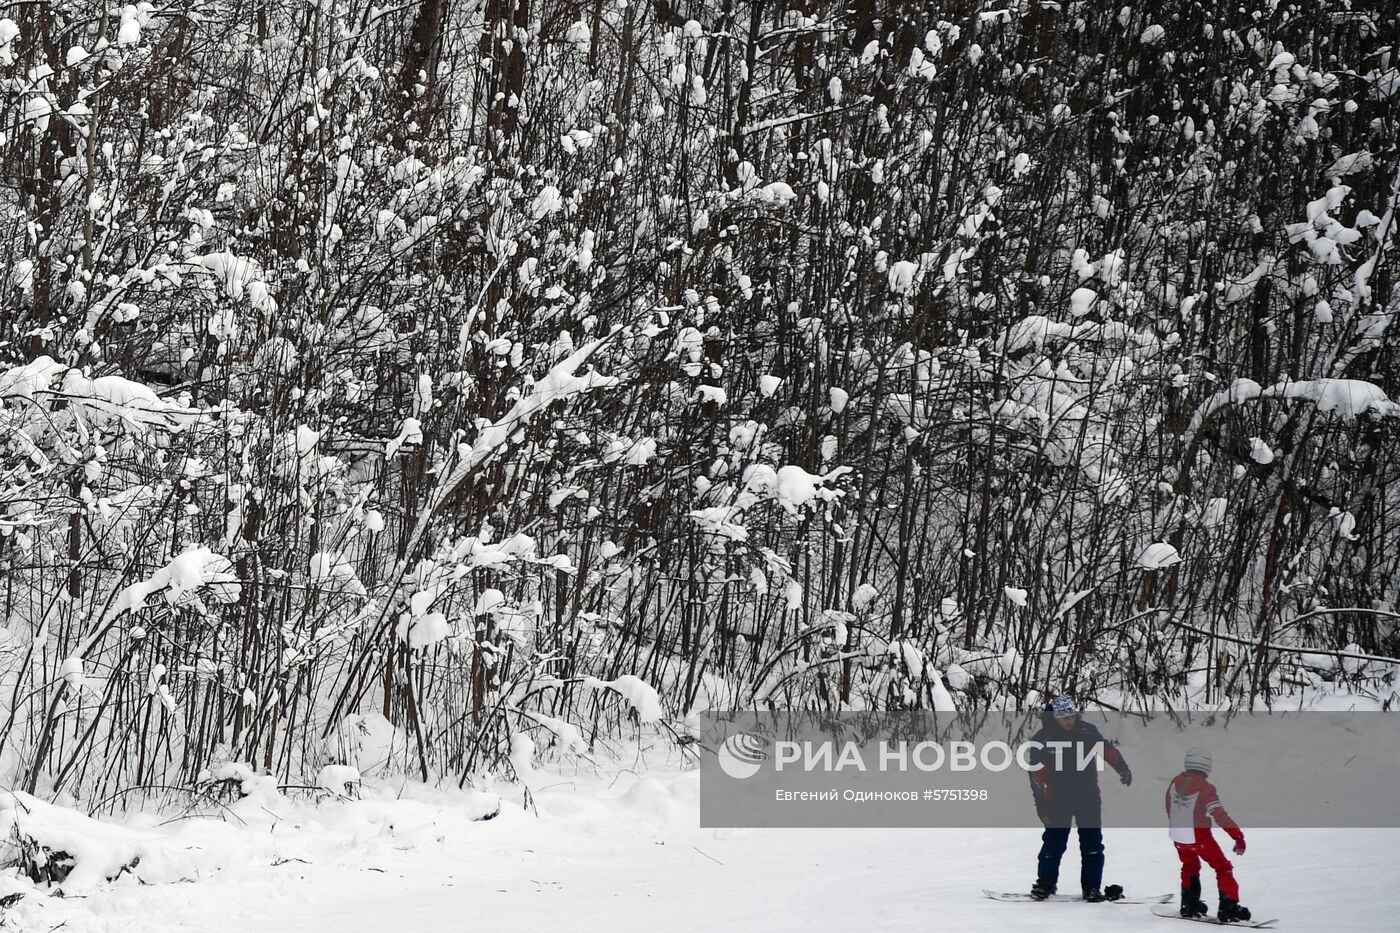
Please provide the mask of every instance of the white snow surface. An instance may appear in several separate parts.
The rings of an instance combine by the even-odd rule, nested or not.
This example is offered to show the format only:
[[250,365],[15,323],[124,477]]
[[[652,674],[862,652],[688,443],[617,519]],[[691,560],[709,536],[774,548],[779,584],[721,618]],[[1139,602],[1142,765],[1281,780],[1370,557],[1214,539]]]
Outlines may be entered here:
[[[641,760],[627,762],[531,767],[531,807],[525,809],[518,784],[464,791],[367,780],[358,798],[317,794],[320,802],[256,793],[221,811],[179,819],[147,812],[95,824],[76,812],[40,806],[54,833],[86,847],[95,865],[109,866],[134,853],[141,863],[112,882],[87,879],[78,897],[58,898],[7,871],[0,879],[0,894],[26,893],[5,915],[6,928],[84,933],[143,933],[269,930],[311,933],[438,933],[443,930],[712,933],[716,931],[1036,931],[1042,933],[1169,931],[1144,905],[1002,903],[983,898],[981,889],[1024,891],[1032,880],[1039,833],[1033,829],[738,830],[698,828],[698,773],[670,767],[647,768]],[[1391,930],[1400,890],[1379,881],[1375,871],[1400,860],[1400,830],[1249,830],[1249,852],[1234,859],[1245,902],[1261,917],[1280,917],[1279,930],[1375,933]],[[1163,829],[1113,829],[1106,829],[1107,880],[1138,896],[1176,892],[1179,866]],[[1062,872],[1072,880],[1078,869],[1073,840]]]

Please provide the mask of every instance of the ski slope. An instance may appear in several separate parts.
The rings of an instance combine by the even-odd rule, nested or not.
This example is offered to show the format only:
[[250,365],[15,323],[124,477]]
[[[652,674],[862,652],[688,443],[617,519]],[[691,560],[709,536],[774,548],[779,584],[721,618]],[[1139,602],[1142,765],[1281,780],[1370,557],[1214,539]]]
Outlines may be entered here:
[[[363,800],[236,804],[245,823],[186,818],[158,827],[151,818],[129,818],[160,837],[135,872],[68,898],[51,897],[10,876],[4,890],[29,892],[5,917],[5,928],[66,933],[261,930],[312,933],[439,933],[445,930],[522,931],[831,931],[1034,930],[1043,933],[1171,928],[1145,905],[1001,903],[984,898],[981,888],[1021,890],[1031,883],[1038,835],[1034,830],[699,830],[695,773],[573,778],[537,790],[529,811],[503,786],[501,815],[484,822],[469,819],[481,798],[408,787],[365,791]],[[1400,830],[1253,830],[1249,847],[1235,862],[1245,901],[1261,917],[1280,917],[1279,930],[1375,933],[1393,930],[1400,907],[1400,887],[1388,879],[1400,856]],[[1176,890],[1177,863],[1164,831],[1109,829],[1106,879],[1139,896]],[[1062,880],[1077,879],[1077,857],[1072,839]],[[1214,905],[1214,889],[1207,875],[1207,900]]]

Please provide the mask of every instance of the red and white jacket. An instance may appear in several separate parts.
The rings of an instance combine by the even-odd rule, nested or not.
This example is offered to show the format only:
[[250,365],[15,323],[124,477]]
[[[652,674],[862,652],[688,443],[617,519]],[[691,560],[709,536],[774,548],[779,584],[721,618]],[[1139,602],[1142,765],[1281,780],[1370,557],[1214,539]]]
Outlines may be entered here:
[[1165,794],[1165,802],[1171,840],[1187,846],[1210,837],[1212,819],[1236,842],[1243,840],[1243,832],[1221,804],[1216,787],[1200,772],[1184,771],[1173,778]]

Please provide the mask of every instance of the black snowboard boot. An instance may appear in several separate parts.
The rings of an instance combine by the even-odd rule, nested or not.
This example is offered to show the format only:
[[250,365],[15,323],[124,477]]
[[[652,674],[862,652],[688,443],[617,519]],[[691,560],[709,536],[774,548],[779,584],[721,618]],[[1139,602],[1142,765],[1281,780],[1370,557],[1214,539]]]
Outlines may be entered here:
[[1057,884],[1056,880],[1044,878],[1037,878],[1030,892],[1030,896],[1036,900],[1042,900],[1056,893]]
[[1208,915],[1208,906],[1200,900],[1201,887],[1199,877],[1192,879],[1190,886],[1182,888],[1180,914],[1184,918],[1202,917]]
[[1087,902],[1102,902],[1107,899],[1100,889],[1096,887],[1083,889],[1083,899]]
[[1217,915],[1217,920],[1222,923],[1232,923],[1242,921],[1247,921],[1251,919],[1251,912],[1237,901],[1222,895]]

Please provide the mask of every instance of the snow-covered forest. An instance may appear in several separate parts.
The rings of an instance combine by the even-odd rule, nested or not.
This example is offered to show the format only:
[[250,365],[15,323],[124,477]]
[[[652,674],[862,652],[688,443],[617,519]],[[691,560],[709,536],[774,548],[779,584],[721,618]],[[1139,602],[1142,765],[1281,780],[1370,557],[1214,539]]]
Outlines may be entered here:
[[1362,2],[1155,3],[763,0],[309,0],[191,0],[185,3],[0,2],[0,784],[99,814],[135,794],[177,794],[268,774],[284,786],[335,783],[342,767],[464,787],[643,731],[684,743],[688,718],[705,709],[1034,709],[1059,690],[1112,707],[1293,703],[1321,690],[1390,703],[1400,654],[1400,356],[1396,352],[1400,86],[1394,9]]

